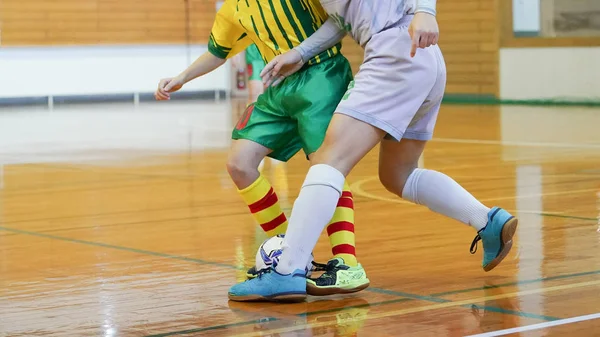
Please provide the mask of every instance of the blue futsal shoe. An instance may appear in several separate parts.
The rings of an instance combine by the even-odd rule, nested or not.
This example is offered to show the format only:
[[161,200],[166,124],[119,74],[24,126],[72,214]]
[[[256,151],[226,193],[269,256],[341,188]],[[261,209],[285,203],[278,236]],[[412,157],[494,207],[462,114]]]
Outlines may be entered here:
[[470,250],[473,255],[477,250],[477,243],[481,240],[483,244],[484,252],[482,265],[485,272],[489,271],[496,267],[508,254],[513,244],[512,239],[516,231],[518,220],[504,209],[493,207],[488,214],[488,221],[485,227],[479,231],[472,243]]
[[273,267],[259,271],[256,278],[239,283],[231,287],[228,294],[229,300],[242,302],[249,301],[275,301],[298,302],[304,301],[307,295],[306,290],[306,272],[301,270],[297,270],[291,274],[285,275],[278,273]]

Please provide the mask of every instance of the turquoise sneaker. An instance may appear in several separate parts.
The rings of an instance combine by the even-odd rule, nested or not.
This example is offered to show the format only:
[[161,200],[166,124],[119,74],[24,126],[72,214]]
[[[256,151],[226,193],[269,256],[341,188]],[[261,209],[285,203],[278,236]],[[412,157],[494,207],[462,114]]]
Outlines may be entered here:
[[279,273],[271,267],[271,268],[259,271],[257,277],[235,285],[230,288],[228,295],[229,299],[233,301],[243,302],[250,301],[275,301],[298,302],[305,300],[307,295],[306,290],[306,275],[305,271],[297,270],[291,274],[285,275]]
[[481,240],[483,244],[484,252],[482,265],[485,272],[489,271],[496,267],[508,254],[512,246],[512,239],[516,231],[518,220],[504,209],[493,207],[488,214],[488,221],[485,227],[479,231],[472,243],[470,250],[473,255],[477,250],[477,243]]

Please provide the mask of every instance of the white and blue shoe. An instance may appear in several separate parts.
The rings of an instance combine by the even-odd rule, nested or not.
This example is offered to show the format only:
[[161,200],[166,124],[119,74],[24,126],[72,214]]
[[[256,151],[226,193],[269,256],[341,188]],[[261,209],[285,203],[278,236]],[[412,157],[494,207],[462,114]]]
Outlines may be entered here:
[[491,270],[497,266],[509,253],[513,243],[512,239],[516,231],[518,223],[518,219],[513,216],[505,210],[497,207],[493,207],[488,214],[488,221],[485,227],[479,231],[472,243],[470,250],[473,255],[477,249],[477,243],[481,240],[483,244],[484,252],[482,267],[486,272]]
[[228,294],[229,300],[242,302],[251,301],[268,301],[299,302],[304,301],[307,295],[306,288],[306,272],[301,270],[297,270],[290,274],[284,275],[277,272],[274,268],[270,268],[259,271],[255,278],[237,284],[231,287]]

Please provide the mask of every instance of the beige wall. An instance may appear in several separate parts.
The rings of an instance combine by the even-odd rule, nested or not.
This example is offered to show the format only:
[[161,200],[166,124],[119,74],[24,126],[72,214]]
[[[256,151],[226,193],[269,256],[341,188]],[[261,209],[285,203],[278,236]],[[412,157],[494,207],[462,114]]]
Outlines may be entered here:
[[[186,43],[185,1],[125,0],[1,0],[0,13],[2,21],[2,45],[22,46],[27,45],[70,45],[156,43]],[[496,94],[498,90],[498,27],[496,5],[497,0],[445,0],[438,3],[439,21],[441,32],[441,46],[445,54],[448,70],[448,84],[447,89],[448,93]],[[215,13],[215,0],[189,0],[191,17],[191,41],[195,43],[206,43]],[[364,53],[354,42],[348,39],[343,50],[356,71]]]

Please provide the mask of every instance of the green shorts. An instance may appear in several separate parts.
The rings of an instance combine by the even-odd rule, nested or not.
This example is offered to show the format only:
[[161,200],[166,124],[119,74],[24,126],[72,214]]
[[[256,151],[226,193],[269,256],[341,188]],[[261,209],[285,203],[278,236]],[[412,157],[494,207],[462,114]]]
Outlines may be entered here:
[[322,144],[328,126],[338,104],[345,93],[352,78],[352,72],[349,63],[345,57],[340,54],[321,63],[309,66],[285,79],[282,83],[275,87],[268,87],[263,94],[259,96],[255,104],[249,106],[241,117],[232,133],[232,139],[247,139],[260,144],[272,150],[268,156],[281,161],[287,161],[302,148],[307,156],[314,153]]
[[245,56],[246,58],[247,70],[248,76],[248,80],[253,80],[262,81],[260,74],[265,67],[265,63],[256,45],[252,43],[246,50]]

